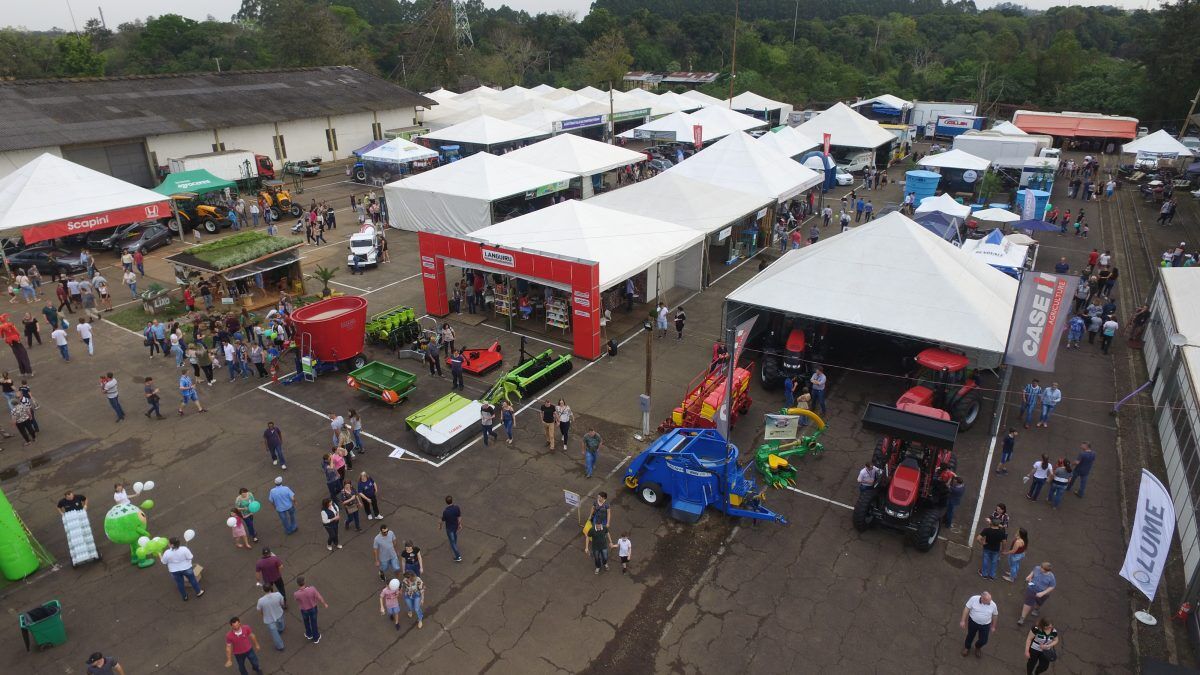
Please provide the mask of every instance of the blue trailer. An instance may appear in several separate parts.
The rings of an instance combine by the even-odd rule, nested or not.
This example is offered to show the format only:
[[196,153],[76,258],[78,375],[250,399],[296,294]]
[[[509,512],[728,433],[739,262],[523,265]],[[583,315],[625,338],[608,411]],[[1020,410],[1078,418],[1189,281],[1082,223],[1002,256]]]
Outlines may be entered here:
[[765,489],[759,490],[754,480],[746,475],[751,464],[741,467],[737,465],[738,449],[730,444],[714,429],[677,428],[659,438],[633,460],[626,473],[625,483],[644,503],[654,506],[670,506],[672,517],[683,522],[696,523],[708,506],[732,516],[787,523],[785,517],[763,506]]

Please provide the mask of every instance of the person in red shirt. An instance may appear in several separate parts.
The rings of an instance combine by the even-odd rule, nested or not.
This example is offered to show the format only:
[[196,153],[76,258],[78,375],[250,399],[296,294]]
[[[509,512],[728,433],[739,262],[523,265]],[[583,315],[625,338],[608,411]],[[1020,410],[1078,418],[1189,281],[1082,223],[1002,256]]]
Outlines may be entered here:
[[238,617],[232,617],[229,622],[231,629],[226,636],[226,668],[231,667],[236,657],[240,675],[249,675],[244,664],[249,661],[254,671],[260,675],[262,674],[256,652],[260,648],[257,638],[248,626],[242,625]]
[[295,580],[299,588],[293,595],[299,605],[305,629],[305,638],[310,640],[315,644],[319,644],[321,637],[317,620],[317,603],[328,609],[328,605],[315,587],[307,585],[304,577],[300,576]]
[[1099,258],[1099,254],[1098,250],[1094,248],[1089,254],[1088,261],[1088,265],[1093,268],[1097,265]]
[[255,563],[255,574],[260,586],[265,587],[274,586],[285,598],[283,606],[286,610],[286,591],[282,577],[283,564],[279,558],[273,554],[269,547],[263,547],[261,558]]

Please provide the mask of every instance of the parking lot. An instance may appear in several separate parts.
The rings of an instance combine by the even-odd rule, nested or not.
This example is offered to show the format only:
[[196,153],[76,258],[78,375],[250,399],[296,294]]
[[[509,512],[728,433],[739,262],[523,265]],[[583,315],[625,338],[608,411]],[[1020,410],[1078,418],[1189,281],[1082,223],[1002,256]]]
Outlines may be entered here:
[[[13,470],[1,486],[37,539],[59,559],[62,567],[0,590],[10,615],[56,597],[64,606],[69,643],[44,653],[26,654],[14,628],[0,653],[17,673],[75,672],[93,650],[117,655],[129,672],[203,673],[221,669],[228,617],[239,614],[264,640],[263,668],[274,673],[347,672],[798,672],[963,672],[958,617],[966,597],[990,588],[1001,610],[1001,625],[974,671],[1001,673],[1020,668],[1025,630],[1014,625],[1022,591],[1020,585],[978,578],[978,551],[966,550],[973,527],[1000,500],[1031,537],[1029,565],[1053,560],[1060,584],[1046,610],[1063,634],[1061,673],[1121,673],[1135,668],[1128,587],[1116,574],[1124,554],[1117,455],[1139,450],[1117,442],[1117,424],[1107,413],[1123,372],[1095,348],[1061,354],[1057,376],[1065,396],[1051,429],[1021,431],[1014,472],[1001,478],[987,471],[998,450],[989,416],[960,438],[956,449],[968,492],[957,523],[929,553],[918,553],[895,533],[878,529],[859,534],[850,525],[855,476],[876,442],[858,423],[867,402],[893,402],[905,382],[871,368],[832,371],[825,453],[800,460],[796,490],[770,492],[767,505],[787,516],[790,525],[738,523],[710,513],[697,525],[678,524],[622,487],[623,468],[645,445],[636,440],[645,363],[641,330],[613,336],[623,345],[618,357],[580,362],[543,395],[567,400],[577,415],[574,434],[593,426],[605,438],[596,477],[585,479],[577,440],[568,451],[546,449],[536,408],[518,407],[515,445],[472,443],[444,463],[388,457],[397,448],[413,449],[403,417],[449,391],[449,378],[430,376],[424,365],[376,350],[366,353],[419,375],[414,397],[393,410],[352,391],[337,373],[285,387],[251,379],[201,388],[201,399],[212,412],[155,422],[140,417],[135,382],[152,375],[170,390],[174,368],[160,360],[146,360],[139,336],[103,323],[96,355],[62,363],[49,345],[31,349],[43,436],[31,450],[6,441],[0,465]],[[370,553],[373,522],[341,538],[345,549],[326,552],[316,504],[325,492],[319,462],[328,425],[321,413],[360,410],[369,439],[353,470],[368,470],[380,485],[386,523],[425,552],[427,622],[396,631],[377,612],[378,581]],[[258,519],[260,538],[284,560],[289,591],[297,574],[319,589],[331,607],[321,610],[322,644],[301,642],[299,614],[289,609],[286,652],[272,651],[255,608],[254,552],[233,548],[224,521],[239,486],[263,498],[277,473],[262,449],[261,432],[268,419],[283,428],[290,466],[284,477],[299,497],[299,532],[285,538],[268,504]],[[170,537],[195,528],[192,550],[204,568],[205,597],[182,604],[163,568],[137,569],[102,534],[100,523],[115,481],[155,480],[150,533]],[[339,290],[367,296],[372,313],[402,304],[424,310],[413,234],[389,232],[391,262],[352,278],[344,269],[349,190],[365,191],[331,175],[307,182],[302,200],[327,200],[339,208],[336,241],[304,251],[305,270],[322,263],[343,269],[332,283]],[[753,260],[686,301],[689,320],[684,341],[653,340],[653,424],[667,416],[695,375],[708,366],[712,343],[720,336],[722,298],[757,271]],[[1081,440],[1090,440],[1102,452],[1086,500],[1069,495],[1060,510],[1022,499],[1020,474],[1040,453],[1072,457]],[[564,504],[563,489],[581,494],[586,505],[602,489],[612,497],[615,534],[628,532],[634,547],[631,573],[594,574],[578,530],[578,514]],[[54,501],[68,487],[86,495],[103,561],[72,570]],[[1128,237],[1112,214],[1122,208],[1127,224],[1147,217],[1146,206],[1129,200],[1107,209],[1107,227],[1093,225],[1093,241],[1047,236],[1038,268],[1066,255],[1075,270],[1092,246]],[[498,338],[509,360],[518,352],[519,337],[491,323],[471,325],[450,316],[461,346],[485,346]],[[733,436],[745,456],[761,435],[760,414],[782,406],[780,394],[764,391],[754,382],[752,411]],[[436,520],[449,493],[464,510],[463,563],[455,564]],[[116,425],[94,382],[106,369],[116,372],[131,419]],[[181,247],[177,243],[152,255],[146,271],[165,284],[171,277],[161,257]],[[467,394],[482,394],[497,375],[466,381]],[[1007,392],[998,425],[1013,424],[1013,392]],[[989,374],[982,381],[988,399],[1000,398],[999,379]],[[1122,314],[1138,299],[1122,285]],[[1030,375],[1017,371],[1011,380],[1018,391]],[[1141,436],[1142,452],[1153,451],[1153,436]],[[1115,351],[1117,362],[1131,362],[1123,346]],[[900,200],[894,186],[878,202]],[[173,408],[177,397],[166,394],[163,411]],[[1194,206],[1181,213],[1194,226]],[[1167,245],[1160,231],[1150,242]]]

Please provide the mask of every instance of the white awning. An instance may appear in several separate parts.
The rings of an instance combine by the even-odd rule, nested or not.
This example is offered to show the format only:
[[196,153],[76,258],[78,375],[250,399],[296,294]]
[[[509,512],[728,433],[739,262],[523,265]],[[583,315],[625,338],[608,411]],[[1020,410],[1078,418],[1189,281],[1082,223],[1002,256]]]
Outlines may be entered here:
[[843,103],[838,103],[797,127],[798,131],[811,138],[823,140],[825,133],[831,134],[831,145],[846,147],[873,149],[891,142],[896,138],[891,132],[881,127],[878,123],[863,116]]
[[667,173],[674,173],[712,184],[724,186],[752,194],[769,196],[778,201],[785,201],[820,183],[822,176],[779,152],[758,143],[747,134],[739,132],[729,135],[669,169]]
[[1141,153],[1152,156],[1168,156],[1189,157],[1193,154],[1190,149],[1185,146],[1165,130],[1160,130],[1153,133],[1125,144],[1122,147],[1122,154],[1137,154]]
[[1010,122],[1006,121],[1003,121],[996,124],[991,130],[1005,135],[1014,136],[1024,136],[1029,134]]
[[548,135],[548,133],[518,125],[486,115],[482,115],[458,124],[425,134],[423,137],[445,143],[462,143],[489,146],[536,138]]
[[651,121],[617,135],[624,138],[662,138],[665,133],[667,140],[689,143],[694,142],[694,126],[701,126],[703,143],[708,143],[736,132],[734,128],[718,120],[706,125],[687,113],[678,112]]
[[785,126],[778,130],[765,134],[758,139],[758,143],[776,150],[785,155],[794,158],[808,151],[821,146],[819,142],[807,137],[802,133],[791,127]]
[[917,163],[921,166],[983,171],[990,167],[990,161],[958,149],[953,149],[948,151],[925,156]]
[[1017,281],[945,241],[896,211],[866,224],[807,247],[791,251],[727,296],[729,301],[762,308],[989,353],[997,364],[1005,348],[1018,285]]
[[786,107],[791,107],[787,104],[764,97],[753,92],[748,91],[737,95],[730,102],[732,109],[736,111],[741,110],[753,110],[757,111],[768,110],[780,110]]
[[645,154],[572,134],[561,134],[505,154],[506,158],[581,176],[588,176],[646,160]]
[[691,90],[683,93],[681,96],[700,102],[702,106],[713,105],[724,105],[728,107],[728,102],[703,93],[697,90]]
[[773,198],[696,180],[671,171],[667,171],[647,180],[632,184],[594,197],[588,203],[629,213],[642,215],[677,224],[707,234],[718,232],[737,220],[766,208],[774,202]]
[[913,104],[911,102],[890,94],[884,94],[851,104],[851,108],[857,108],[878,103],[897,110],[902,110],[906,108],[911,108]]
[[403,163],[426,159],[437,158],[439,154],[435,151],[402,138],[396,138],[362,155],[363,160],[382,162]]
[[916,209],[916,213],[939,212],[961,219],[967,218],[971,212],[970,206],[958,203],[954,198],[947,194],[942,194],[935,197],[927,197],[923,199]]
[[740,131],[746,131],[767,127],[767,122],[729,109],[725,103],[718,105],[706,106],[690,114],[701,125],[717,124]]

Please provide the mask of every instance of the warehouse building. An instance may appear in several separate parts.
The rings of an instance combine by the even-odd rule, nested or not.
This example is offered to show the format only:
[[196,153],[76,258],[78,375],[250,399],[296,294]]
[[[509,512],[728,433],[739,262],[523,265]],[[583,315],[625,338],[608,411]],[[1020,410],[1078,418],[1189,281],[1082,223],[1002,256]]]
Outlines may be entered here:
[[0,178],[47,152],[147,188],[157,184],[159,168],[167,165],[170,158],[235,149],[251,151],[281,162],[319,157],[324,161],[340,160],[370,141],[383,139],[385,132],[419,127],[418,107],[434,106],[437,102],[347,65],[312,68],[77,79],[0,81],[0,117],[5,131],[0,135]]

